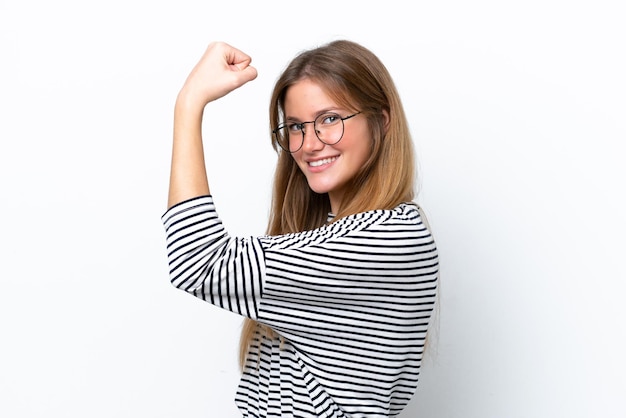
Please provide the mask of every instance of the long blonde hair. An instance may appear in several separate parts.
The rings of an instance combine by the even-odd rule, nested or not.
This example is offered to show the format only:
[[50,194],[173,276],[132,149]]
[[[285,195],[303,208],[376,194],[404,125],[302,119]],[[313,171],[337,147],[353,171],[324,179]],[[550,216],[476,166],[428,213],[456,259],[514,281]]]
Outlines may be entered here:
[[[366,48],[352,41],[338,40],[316,48],[302,52],[293,59],[276,82],[270,102],[269,112],[271,129],[279,125],[284,115],[285,96],[289,87],[304,79],[308,79],[319,84],[332,99],[347,109],[358,111],[367,118],[371,140],[371,156],[352,180],[335,216],[335,221],[349,215],[375,209],[392,209],[400,203],[413,200],[415,193],[416,170],[413,144],[403,107],[395,85],[388,71],[379,58]],[[330,208],[330,202],[327,194],[317,194],[310,189],[306,179],[290,154],[281,150],[277,143],[272,138],[272,145],[278,155],[267,234],[276,235],[314,229],[320,227],[326,222]],[[274,335],[273,330],[253,320],[245,319],[240,339],[240,366],[244,365],[250,345],[257,332],[267,335]]]

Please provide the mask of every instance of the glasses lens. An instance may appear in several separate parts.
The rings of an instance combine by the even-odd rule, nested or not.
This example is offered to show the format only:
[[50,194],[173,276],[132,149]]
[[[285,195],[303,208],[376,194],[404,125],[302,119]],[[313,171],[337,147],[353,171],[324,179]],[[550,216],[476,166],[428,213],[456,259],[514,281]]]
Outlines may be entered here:
[[276,141],[281,148],[288,152],[294,152],[299,149],[302,135],[299,133],[290,133],[288,125],[282,125],[277,128],[274,132],[274,136]]
[[340,115],[333,113],[328,113],[318,116],[315,120],[315,128],[318,138],[327,145],[333,145],[340,141],[343,135],[344,129],[343,121]]

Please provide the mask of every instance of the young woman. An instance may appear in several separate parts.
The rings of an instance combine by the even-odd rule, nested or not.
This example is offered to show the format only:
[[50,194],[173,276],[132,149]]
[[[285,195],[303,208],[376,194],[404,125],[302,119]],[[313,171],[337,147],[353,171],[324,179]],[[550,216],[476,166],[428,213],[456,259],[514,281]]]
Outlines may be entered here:
[[277,81],[270,103],[271,140],[278,157],[267,235],[254,238],[231,238],[220,221],[209,188],[204,162],[201,123],[205,106],[258,76],[249,56],[226,43],[211,43],[183,85],[175,105],[174,134],[168,209],[162,218],[166,229],[170,275],[173,285],[211,303],[245,317],[241,340],[242,377],[234,400],[244,417],[385,417],[399,415],[416,390],[427,333],[436,298],[438,279],[438,253],[425,218],[414,201],[414,158],[412,142],[401,101],[387,69],[371,51],[352,41],[336,41],[297,55]]

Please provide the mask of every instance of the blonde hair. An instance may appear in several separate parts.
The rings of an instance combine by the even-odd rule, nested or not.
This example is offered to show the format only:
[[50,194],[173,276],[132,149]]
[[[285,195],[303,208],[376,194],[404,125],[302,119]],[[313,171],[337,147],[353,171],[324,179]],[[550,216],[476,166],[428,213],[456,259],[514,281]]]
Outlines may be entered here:
[[[416,174],[413,144],[403,107],[395,85],[388,71],[379,58],[366,48],[352,41],[338,40],[316,48],[302,52],[293,59],[276,82],[270,101],[270,127],[274,128],[283,120],[286,91],[292,86],[305,78],[319,84],[332,99],[348,110],[359,111],[366,118],[371,136],[371,152],[369,158],[357,174],[353,177],[334,220],[356,213],[377,209],[392,209],[402,202],[414,200]],[[269,236],[315,229],[326,223],[330,207],[328,195],[314,193],[309,187],[306,179],[290,154],[281,150],[273,138],[272,146],[279,155],[275,172],[271,208],[267,231]],[[271,329],[250,319],[245,319],[240,340],[240,366],[244,365],[250,345],[256,335],[275,335]]]

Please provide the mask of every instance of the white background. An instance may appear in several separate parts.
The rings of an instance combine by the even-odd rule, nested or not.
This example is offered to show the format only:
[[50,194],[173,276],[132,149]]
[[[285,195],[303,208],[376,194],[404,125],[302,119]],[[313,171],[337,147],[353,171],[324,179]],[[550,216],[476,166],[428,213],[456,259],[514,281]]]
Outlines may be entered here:
[[204,417],[237,418],[233,397],[238,379],[236,351],[240,319],[174,289],[168,282],[161,214],[165,211],[174,96],[209,41],[225,40],[251,55],[260,77],[206,109],[207,163],[218,210],[232,234],[255,235],[264,232],[275,156],[269,145],[267,118],[269,94],[278,73],[298,51],[338,38],[352,39],[372,49],[388,66],[404,100],[419,155],[421,190],[418,200],[428,212],[441,253],[441,295],[437,337],[424,364],[418,393],[402,417],[455,418],[626,417],[625,248],[623,144],[626,138],[626,15],[621,1],[351,1],[334,2],[250,1],[0,1],[0,417]]

